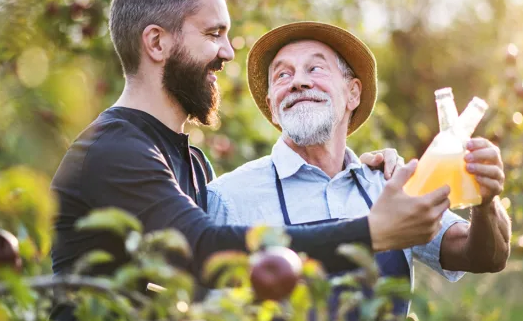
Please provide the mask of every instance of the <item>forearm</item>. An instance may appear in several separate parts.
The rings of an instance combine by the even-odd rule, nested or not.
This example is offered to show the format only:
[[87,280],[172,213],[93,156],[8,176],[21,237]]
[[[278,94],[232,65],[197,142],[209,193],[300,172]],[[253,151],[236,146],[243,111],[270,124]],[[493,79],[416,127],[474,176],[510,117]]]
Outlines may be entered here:
[[471,223],[468,236],[464,248],[471,272],[496,272],[501,270],[505,267],[510,251],[510,245],[511,227],[510,220],[498,197],[493,201],[488,205],[474,207],[471,212]]
[[345,271],[358,268],[356,264],[347,258],[342,256],[337,253],[338,246],[342,244],[357,244],[362,245],[371,251],[372,243],[370,234],[368,217],[363,217],[352,220],[346,220],[336,223],[332,223],[303,227],[293,227],[287,231],[292,238],[291,248],[298,252],[305,252],[314,259],[321,261],[326,270],[331,273]]
[[[349,221],[344,221],[336,223],[329,223],[310,226],[293,226],[286,228],[286,233],[288,233],[292,240],[290,248],[297,252],[306,252],[308,256],[321,262],[328,272],[337,272],[350,270],[358,267],[353,262],[337,253],[337,249],[340,244],[348,243],[364,245],[370,249],[371,243],[368,221],[366,217]],[[216,252],[228,250],[246,251],[245,242],[245,234],[249,227],[233,226],[220,226],[212,225],[207,222],[200,221],[198,226],[207,226],[197,230],[198,234],[188,238],[193,246],[193,264],[192,269],[198,276],[207,258]]]

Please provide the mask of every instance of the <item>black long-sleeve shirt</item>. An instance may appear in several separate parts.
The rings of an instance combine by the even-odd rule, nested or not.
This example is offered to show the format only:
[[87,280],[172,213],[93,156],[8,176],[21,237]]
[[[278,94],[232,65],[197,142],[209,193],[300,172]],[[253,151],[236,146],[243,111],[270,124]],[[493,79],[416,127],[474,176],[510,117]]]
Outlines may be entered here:
[[[93,209],[113,206],[121,208],[136,216],[143,224],[145,232],[171,227],[180,230],[186,237],[193,251],[192,262],[178,262],[198,276],[204,261],[214,252],[232,249],[246,251],[245,242],[246,227],[214,225],[197,203],[206,193],[205,186],[195,187],[195,172],[191,160],[187,135],[174,132],[154,117],[141,111],[123,107],[112,107],[101,114],[75,141],[66,153],[53,179],[52,188],[59,196],[60,212],[55,225],[56,237],[52,252],[53,267],[54,273],[66,273],[77,258],[94,249],[102,249],[112,254],[116,259],[110,264],[98,266],[93,274],[110,274],[127,260],[123,241],[119,237],[107,232],[100,231],[78,232],[74,226],[76,221],[85,216]],[[367,217],[355,220],[308,227],[289,227],[286,231],[292,238],[291,249],[308,253],[311,257],[320,260],[329,272],[345,271],[354,267],[351,262],[335,253],[337,246],[342,243],[358,242],[370,246],[371,242]]]

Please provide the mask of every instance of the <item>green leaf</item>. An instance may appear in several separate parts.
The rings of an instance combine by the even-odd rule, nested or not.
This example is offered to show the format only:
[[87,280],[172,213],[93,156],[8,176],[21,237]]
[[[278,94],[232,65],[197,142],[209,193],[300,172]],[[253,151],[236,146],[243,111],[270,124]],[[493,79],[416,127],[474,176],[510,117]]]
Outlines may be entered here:
[[378,281],[375,286],[374,290],[376,296],[395,296],[399,297],[403,299],[409,299],[411,296],[411,287],[410,283],[407,278],[382,277]]
[[373,287],[379,276],[379,271],[373,257],[367,248],[363,247],[365,246],[350,244],[343,244],[338,247],[337,251],[340,255],[344,256],[358,265],[363,268],[364,274],[364,282]]
[[362,267],[366,269],[372,268],[374,265],[374,258],[366,248],[360,245],[348,244],[342,244],[337,248],[337,252],[341,255],[344,256],[355,263]]
[[77,230],[105,230],[110,231],[124,238],[129,231],[133,231],[142,232],[142,225],[135,217],[120,209],[114,208],[105,208],[107,209],[95,210],[88,216],[79,220],[76,224]]
[[134,264],[129,264],[124,266],[123,266],[116,271],[114,278],[115,286],[118,288],[123,288],[130,287],[134,286],[136,282],[143,274],[141,270]]
[[0,302],[0,321],[7,321],[11,320],[10,313],[6,306]]
[[135,253],[138,249],[140,245],[142,239],[142,235],[139,233],[135,231],[131,231],[127,237],[125,243],[125,247],[127,252],[130,253]]
[[357,277],[351,273],[347,273],[347,274],[341,276],[337,276],[331,279],[330,281],[332,286],[336,287],[339,286],[344,286],[356,288],[356,289],[361,288],[361,284],[358,281]]
[[52,223],[57,211],[57,204],[55,195],[49,189],[49,179],[44,175],[27,167],[17,166],[1,172],[0,175],[0,213],[2,213],[2,221],[11,222],[15,228],[13,230],[23,226],[27,231],[30,237],[43,255],[47,255],[49,251],[52,238]]
[[101,250],[95,250],[86,254],[79,259],[75,264],[74,270],[74,274],[78,274],[82,273],[86,269],[95,265],[107,263],[113,261],[114,257],[109,253],[105,251]]
[[250,271],[243,266],[230,266],[225,268],[223,272],[219,274],[218,280],[216,282],[216,288],[236,288],[244,286],[250,286]]
[[177,252],[181,254],[186,258],[191,258],[192,254],[191,249],[185,237],[182,233],[175,229],[164,229],[166,230],[156,231],[149,233],[144,236],[144,246],[149,249],[155,249],[173,251]]
[[337,315],[337,321],[341,321],[345,320],[345,315],[360,305],[365,299],[364,294],[360,291],[356,291],[348,290],[342,292],[339,297],[339,301]]
[[326,301],[329,296],[331,292],[331,286],[330,281],[327,276],[320,262],[312,259],[305,259],[303,263],[302,275],[306,282],[309,289],[312,300],[316,308],[320,308],[321,306],[326,305]]
[[292,312],[292,316],[291,320],[295,321],[306,320],[310,309],[312,306],[312,301],[310,295],[309,290],[306,285],[302,283],[298,283],[294,289],[291,295],[289,300],[293,310]]
[[36,300],[35,299],[37,295],[24,281],[19,275],[10,269],[0,268],[0,279],[9,290],[12,297],[16,299],[17,304],[24,308],[29,308],[33,306]]
[[107,252],[100,250],[96,250],[89,253],[85,256],[85,262],[91,265],[101,264],[110,262],[114,259],[112,255]]
[[202,277],[205,282],[210,282],[212,278],[216,276],[218,273],[222,273],[225,269],[229,269],[237,267],[245,269],[247,271],[249,268],[249,257],[245,253],[237,251],[224,251],[213,254],[205,263]]
[[303,263],[302,272],[303,277],[310,278],[319,278],[324,279],[326,278],[326,274],[321,263],[316,260],[307,258]]
[[257,314],[257,321],[269,321],[273,320],[275,316],[281,313],[281,309],[277,303],[273,301],[263,301],[261,304]]
[[24,238],[19,240],[19,252],[21,257],[26,260],[32,260],[37,256],[38,250],[32,240],[28,238]]
[[289,236],[285,232],[284,228],[280,227],[272,227],[262,225],[253,227],[249,230],[246,236],[246,245],[249,251],[254,252],[259,250],[264,247],[277,246],[289,247],[291,240]]
[[384,298],[375,298],[368,301],[362,302],[361,307],[361,315],[360,313],[361,320],[370,321],[377,320],[379,316],[383,313],[386,306],[392,304],[388,299]]

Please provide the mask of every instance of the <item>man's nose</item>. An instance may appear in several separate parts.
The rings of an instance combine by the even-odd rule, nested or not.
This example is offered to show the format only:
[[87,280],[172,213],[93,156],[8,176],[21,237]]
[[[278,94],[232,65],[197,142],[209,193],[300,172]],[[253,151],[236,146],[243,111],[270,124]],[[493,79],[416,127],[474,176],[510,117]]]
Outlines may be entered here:
[[297,71],[294,75],[293,79],[290,85],[290,91],[297,91],[309,89],[313,88],[314,84],[314,83],[310,77],[306,72],[301,71]]
[[227,62],[228,62],[234,59],[235,53],[234,55],[234,50],[228,38],[225,38],[225,40],[218,53],[218,57],[222,59]]

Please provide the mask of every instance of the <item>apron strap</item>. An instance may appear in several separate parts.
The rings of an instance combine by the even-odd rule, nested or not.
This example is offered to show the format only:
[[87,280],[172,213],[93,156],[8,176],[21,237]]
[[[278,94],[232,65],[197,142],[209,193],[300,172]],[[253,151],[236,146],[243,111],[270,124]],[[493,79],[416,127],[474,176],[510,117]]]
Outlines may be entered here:
[[351,168],[351,173],[352,177],[354,180],[361,196],[363,197],[369,209],[373,206],[373,202],[372,201],[361,184],[354,170],[352,169]]
[[[275,183],[277,190],[280,206],[282,212],[285,225],[289,226],[292,225],[287,209],[285,197],[283,191],[282,185],[277,169],[273,163],[273,167],[275,175]],[[354,170],[351,170],[351,175],[355,182],[357,187],[360,194],[364,199],[369,209],[372,207],[373,203],[365,190],[361,184]],[[339,219],[327,219],[325,220],[313,222],[317,224],[319,223],[323,223],[335,221]]]
[[274,164],[273,165],[273,166],[275,174],[275,181],[277,189],[279,201],[285,224],[285,225],[289,226],[293,224],[291,224],[287,209],[285,198],[283,192],[282,184],[278,173]]

